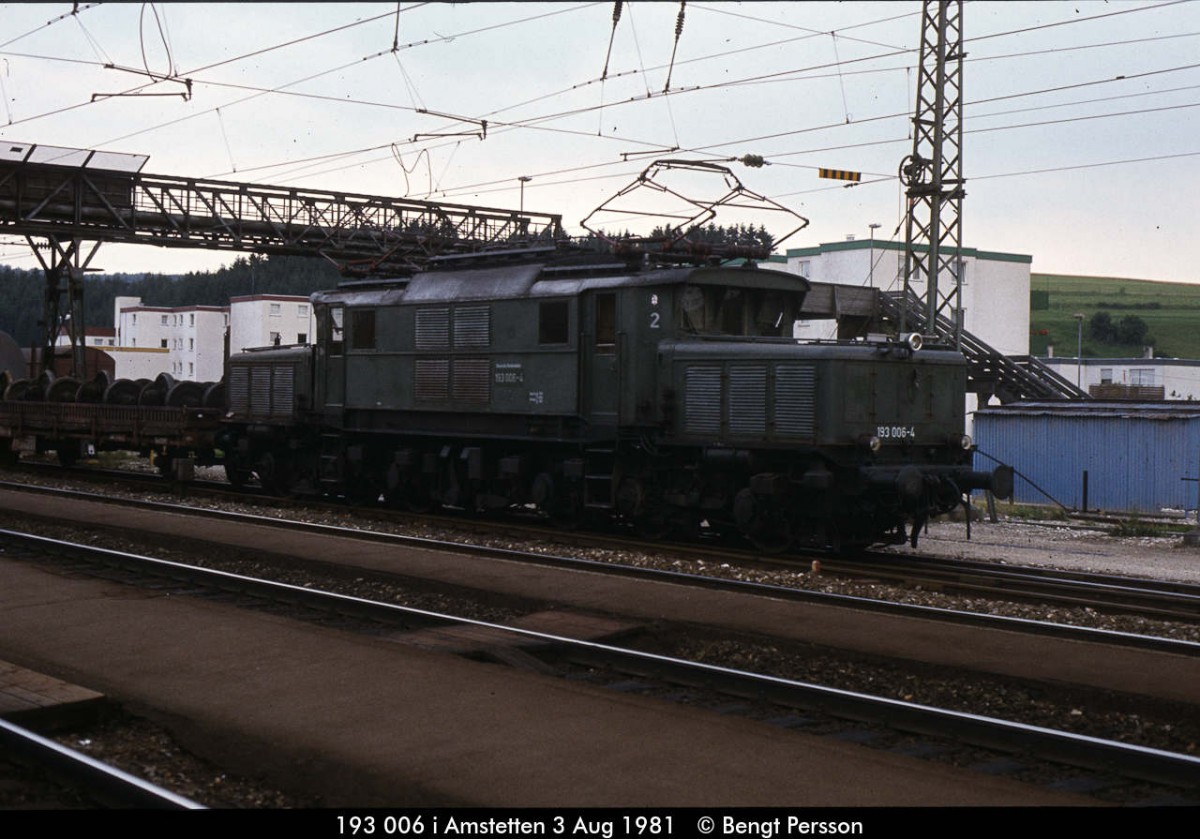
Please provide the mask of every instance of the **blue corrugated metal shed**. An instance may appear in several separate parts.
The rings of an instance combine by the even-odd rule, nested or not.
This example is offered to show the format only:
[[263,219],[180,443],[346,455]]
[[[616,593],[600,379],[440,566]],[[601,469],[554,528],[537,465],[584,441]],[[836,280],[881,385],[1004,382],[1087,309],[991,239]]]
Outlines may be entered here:
[[[1134,513],[1155,513],[1164,509],[1196,509],[1197,483],[1180,480],[1185,477],[1196,477],[1200,468],[1200,405],[1175,402],[1138,403],[1120,402],[1028,402],[979,409],[975,416],[974,432],[979,451],[1011,465],[1029,480],[1016,479],[1015,500],[1047,504],[1047,496],[1030,485],[1030,480],[1068,508],[1083,507],[1083,472],[1088,471],[1088,508]],[[979,468],[984,468],[986,458],[976,457]]]

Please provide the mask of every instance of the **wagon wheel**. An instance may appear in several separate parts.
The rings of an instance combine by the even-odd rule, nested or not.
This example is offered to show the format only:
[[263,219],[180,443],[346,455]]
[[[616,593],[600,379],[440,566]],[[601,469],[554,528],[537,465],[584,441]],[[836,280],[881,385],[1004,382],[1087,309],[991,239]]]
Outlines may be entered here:
[[174,458],[168,454],[156,455],[154,459],[154,464],[160,475],[164,477],[172,477],[172,470]]
[[56,452],[57,458],[61,466],[68,468],[73,467],[77,462],[80,456],[80,446],[78,442],[73,440],[60,441],[57,445]]
[[250,468],[240,465],[227,462],[223,465],[227,481],[235,489],[242,489],[253,478],[253,472]]

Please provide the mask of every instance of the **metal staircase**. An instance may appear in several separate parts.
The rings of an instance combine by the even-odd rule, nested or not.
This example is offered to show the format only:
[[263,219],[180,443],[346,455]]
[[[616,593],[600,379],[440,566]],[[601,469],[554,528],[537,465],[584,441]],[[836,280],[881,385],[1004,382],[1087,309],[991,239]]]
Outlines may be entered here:
[[[1009,356],[999,352],[964,329],[961,333],[961,349],[968,363],[969,389],[983,397],[995,396],[1003,403],[1025,400],[1088,400],[1089,395],[1036,358],[1028,355]],[[884,319],[899,325],[902,313],[908,328],[925,336],[935,336],[940,341],[953,345],[956,330],[953,320],[939,314],[933,327],[928,326],[925,302],[915,294],[910,292],[881,292],[880,297],[881,313]]]

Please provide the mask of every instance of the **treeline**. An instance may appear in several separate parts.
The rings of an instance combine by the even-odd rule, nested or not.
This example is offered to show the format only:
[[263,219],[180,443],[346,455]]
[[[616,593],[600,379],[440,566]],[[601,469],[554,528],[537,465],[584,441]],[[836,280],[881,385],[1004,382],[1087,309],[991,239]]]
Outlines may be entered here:
[[[693,226],[687,230],[687,238],[692,241],[712,244],[735,245],[757,247],[763,247],[769,252],[773,247],[773,236],[761,225],[757,227],[745,224],[724,226],[710,224],[703,226]],[[662,237],[674,235],[674,231],[663,227],[658,227],[651,233],[651,237]]]
[[[1098,308],[1103,309],[1132,310],[1161,310],[1163,307],[1162,303],[1157,301],[1132,303],[1118,302],[1100,301],[1095,304]],[[1196,308],[1194,307],[1185,307],[1188,308]]]
[[1148,326],[1144,320],[1134,315],[1127,315],[1115,320],[1109,312],[1102,310],[1095,313],[1088,322],[1088,333],[1090,338],[1104,344],[1131,345],[1153,345],[1156,341],[1149,333]]
[[[217,270],[176,275],[123,273],[88,275],[84,282],[84,304],[85,324],[90,327],[113,327],[113,306],[115,298],[121,296],[141,297],[143,305],[169,307],[201,305],[227,306],[231,297],[254,294],[308,295],[315,291],[334,287],[342,277],[327,260],[306,257],[249,255],[237,257],[232,263]],[[0,330],[8,332],[22,347],[40,341],[45,283],[44,273],[39,269],[22,269],[0,265]]]
[[[686,237],[689,241],[721,245],[734,245],[766,248],[768,252],[773,249],[774,240],[772,235],[764,226],[742,225],[719,226],[711,224],[701,226],[696,224],[686,230]],[[646,238],[653,240],[673,238],[680,234],[677,229],[657,225]],[[580,246],[597,250],[607,250],[607,245],[600,236],[589,235],[576,241]],[[641,238],[627,229],[621,233],[600,229],[601,236],[616,240]]]

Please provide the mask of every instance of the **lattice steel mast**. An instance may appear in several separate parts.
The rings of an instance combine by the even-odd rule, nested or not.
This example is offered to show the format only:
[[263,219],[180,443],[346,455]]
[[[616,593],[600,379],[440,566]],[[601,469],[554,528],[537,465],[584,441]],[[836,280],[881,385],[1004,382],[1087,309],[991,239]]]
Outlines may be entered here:
[[[962,200],[965,194],[962,172],[962,0],[925,0],[923,7],[919,79],[914,117],[913,152],[901,163],[900,176],[907,189],[908,202],[904,288],[906,299],[914,283],[924,282],[924,333],[936,334],[939,315],[953,319],[953,346],[962,348],[961,258]],[[906,304],[900,318],[900,333],[909,331]]]

